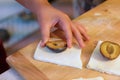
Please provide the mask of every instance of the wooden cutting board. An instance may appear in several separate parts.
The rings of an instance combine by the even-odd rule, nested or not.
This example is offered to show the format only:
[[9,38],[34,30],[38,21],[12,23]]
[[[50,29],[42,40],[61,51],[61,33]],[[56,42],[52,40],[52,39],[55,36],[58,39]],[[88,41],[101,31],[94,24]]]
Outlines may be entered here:
[[[105,80],[120,80],[120,76],[117,76],[99,72],[92,70],[86,68],[86,64],[87,64],[90,58],[91,54],[95,47],[98,40],[107,40],[115,42],[119,44],[120,44],[120,15],[120,0],[108,0],[99,6],[87,12],[81,16],[75,19],[74,21],[76,21],[80,23],[85,26],[91,39],[90,40],[89,42],[86,42],[86,46],[82,51],[82,56],[81,56],[83,63],[83,68],[82,70],[70,67],[56,65],[56,64],[47,63],[39,61],[34,60],[33,57],[35,50],[39,41],[35,41],[35,42],[18,51],[12,55],[11,55],[7,58],[7,62],[21,74],[25,79],[26,80],[73,80],[71,79],[82,77],[87,78],[92,77],[101,76],[105,78]],[[60,37],[63,37],[63,34],[62,36],[60,35],[61,31],[57,30],[57,31],[53,32]]]

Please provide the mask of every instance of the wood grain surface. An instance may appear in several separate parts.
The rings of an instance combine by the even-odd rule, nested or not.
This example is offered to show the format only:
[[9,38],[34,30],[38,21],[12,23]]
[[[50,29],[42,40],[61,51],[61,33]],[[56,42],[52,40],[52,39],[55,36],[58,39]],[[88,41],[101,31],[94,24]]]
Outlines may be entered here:
[[[35,41],[35,42],[18,51],[12,55],[11,55],[7,58],[7,62],[21,74],[25,79],[26,80],[72,80],[72,79],[81,77],[88,78],[92,77],[101,76],[105,78],[105,80],[120,80],[120,76],[117,76],[99,72],[97,71],[91,70],[86,68],[86,64],[87,64],[90,58],[91,54],[95,47],[98,40],[103,40],[103,41],[107,40],[115,42],[119,44],[120,44],[120,15],[120,0],[108,0],[99,6],[87,12],[74,20],[75,21],[81,23],[87,30],[90,37],[90,41],[89,42],[85,42],[86,46],[82,51],[82,56],[81,56],[83,64],[83,68],[82,70],[70,67],[62,66],[50,63],[47,63],[35,60],[33,58],[34,53],[36,48],[39,41]],[[64,34],[60,31],[58,30],[54,32],[54,34],[62,38]],[[62,33],[63,35],[61,35]]]

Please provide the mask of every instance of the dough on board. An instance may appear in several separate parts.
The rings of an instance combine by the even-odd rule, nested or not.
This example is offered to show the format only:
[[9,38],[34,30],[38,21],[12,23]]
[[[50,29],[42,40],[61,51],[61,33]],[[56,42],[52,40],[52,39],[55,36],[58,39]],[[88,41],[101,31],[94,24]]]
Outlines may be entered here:
[[112,60],[108,60],[107,58],[103,57],[101,53],[100,52],[100,45],[102,42],[103,41],[99,41],[97,45],[92,54],[87,66],[87,68],[102,72],[104,72],[110,74],[119,75],[120,77],[120,57],[119,55],[116,59]]
[[104,78],[102,77],[95,77],[93,78],[84,78],[72,79],[75,80],[104,80]]
[[73,67],[76,68],[82,69],[82,63],[80,55],[81,57],[81,49],[79,49],[75,47],[69,48],[71,49],[66,49],[66,50],[60,53],[55,53],[50,50],[49,49],[45,47],[46,48],[41,48],[40,45],[40,43],[39,43],[34,54],[34,59],[46,62],[48,62],[60,65]]

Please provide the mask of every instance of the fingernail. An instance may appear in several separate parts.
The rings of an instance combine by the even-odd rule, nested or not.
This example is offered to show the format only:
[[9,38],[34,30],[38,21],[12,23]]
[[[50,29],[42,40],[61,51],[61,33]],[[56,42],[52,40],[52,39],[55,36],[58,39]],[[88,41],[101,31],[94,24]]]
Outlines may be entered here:
[[72,43],[69,41],[67,42],[68,48],[71,48],[72,47]]
[[41,40],[40,42],[40,46],[42,47],[46,46],[45,45],[44,41]]
[[43,45],[41,41],[40,43],[40,47],[43,47]]
[[82,43],[81,48],[84,48],[85,46],[85,44],[83,44]]

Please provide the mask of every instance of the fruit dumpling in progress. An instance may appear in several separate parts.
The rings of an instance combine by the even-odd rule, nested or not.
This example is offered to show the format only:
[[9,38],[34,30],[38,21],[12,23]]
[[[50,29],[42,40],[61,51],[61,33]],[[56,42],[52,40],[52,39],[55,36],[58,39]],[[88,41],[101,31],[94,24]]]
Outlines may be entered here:
[[100,46],[100,51],[102,55],[110,60],[116,59],[120,54],[120,45],[116,43],[108,41],[104,41]]
[[67,48],[67,44],[64,40],[55,38],[51,38],[46,44],[46,47],[50,49],[52,51],[56,53],[59,53],[66,50]]

